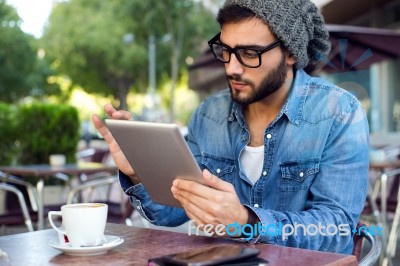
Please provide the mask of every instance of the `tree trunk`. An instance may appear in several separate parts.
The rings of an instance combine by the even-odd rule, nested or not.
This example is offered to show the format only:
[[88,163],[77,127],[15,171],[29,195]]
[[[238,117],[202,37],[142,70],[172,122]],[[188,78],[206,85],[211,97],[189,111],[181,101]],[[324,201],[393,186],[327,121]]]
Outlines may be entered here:
[[118,81],[118,91],[117,100],[119,100],[119,104],[118,109],[121,110],[128,110],[127,101],[127,97],[131,83],[125,78],[120,78]]
[[175,120],[175,89],[178,76],[179,66],[179,62],[181,54],[181,50],[183,45],[184,33],[184,22],[180,20],[177,39],[177,45],[173,47],[171,62],[171,81],[170,102],[170,122],[174,122]]

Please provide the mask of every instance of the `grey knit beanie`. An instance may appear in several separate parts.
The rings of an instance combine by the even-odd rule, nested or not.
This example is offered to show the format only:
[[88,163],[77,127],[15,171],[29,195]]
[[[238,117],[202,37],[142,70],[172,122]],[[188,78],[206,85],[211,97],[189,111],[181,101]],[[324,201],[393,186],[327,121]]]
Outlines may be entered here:
[[259,18],[266,22],[271,30],[284,44],[297,60],[295,67],[298,69],[304,68],[310,63],[316,62],[323,55],[327,55],[330,50],[329,33],[325,27],[323,17],[316,6],[309,0],[226,0],[224,4],[223,8],[232,5],[237,5],[249,9]]

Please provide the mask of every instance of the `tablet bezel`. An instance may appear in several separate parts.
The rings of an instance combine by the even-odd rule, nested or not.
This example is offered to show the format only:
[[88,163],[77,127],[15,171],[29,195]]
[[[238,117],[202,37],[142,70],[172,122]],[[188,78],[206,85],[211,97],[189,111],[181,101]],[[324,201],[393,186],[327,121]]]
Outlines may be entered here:
[[145,188],[154,202],[165,205],[177,207],[182,207],[179,202],[173,196],[171,190],[172,183],[178,176],[185,179],[203,183],[202,173],[179,128],[176,124],[148,122],[127,120],[120,120],[106,119],[105,123],[108,128]]

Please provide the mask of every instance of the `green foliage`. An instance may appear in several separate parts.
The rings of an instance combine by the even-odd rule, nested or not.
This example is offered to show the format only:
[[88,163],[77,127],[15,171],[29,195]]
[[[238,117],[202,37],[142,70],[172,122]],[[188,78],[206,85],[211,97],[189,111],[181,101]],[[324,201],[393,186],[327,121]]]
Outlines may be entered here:
[[16,112],[15,107],[7,104],[0,102],[0,165],[8,165],[12,163],[16,150],[16,146],[15,146],[17,138],[16,123],[15,125]]
[[[69,76],[75,85],[81,85],[88,93],[96,93],[106,96],[112,95],[119,101],[122,108],[126,108],[126,98],[129,91],[143,92],[147,89],[148,79],[148,38],[153,35],[157,40],[156,49],[157,84],[162,85],[162,77],[169,76],[177,81],[182,71],[187,67],[184,61],[188,56],[195,57],[201,50],[200,43],[208,39],[218,30],[218,26],[212,13],[204,8],[199,1],[189,0],[111,0],[107,1],[99,0],[72,0],[59,2],[55,7],[49,19],[49,23],[42,39],[43,45],[46,49],[46,56],[57,65],[59,73]],[[178,77],[173,77],[172,70],[173,66],[178,68]]]
[[68,75],[75,85],[80,85],[89,93],[96,93],[106,96],[111,95],[118,99],[124,98],[133,84],[142,84],[146,76],[147,70],[144,66],[147,61],[146,47],[135,41],[130,41],[128,37],[132,35],[130,27],[125,18],[118,9],[123,8],[118,1],[82,0],[72,0],[67,2],[61,2],[55,8],[50,17],[50,25],[45,32],[43,39],[43,44],[50,59],[58,63],[58,70],[60,74]]
[[18,17],[13,14],[12,10],[0,2],[0,64],[0,99],[7,102],[12,102],[22,95],[27,95],[26,91],[29,90],[27,81],[24,77],[28,75],[33,69],[35,57],[35,53],[30,46],[26,36],[17,25],[18,21]]
[[20,106],[18,116],[18,129],[20,133],[20,145],[19,149],[20,153],[18,163],[23,164],[41,164],[49,162],[49,155],[54,154],[65,154],[67,158],[67,162],[71,163],[75,162],[75,155],[80,135],[80,124],[77,109],[67,105],[59,105],[39,103],[33,103],[35,104]]
[[15,10],[11,7],[5,4],[4,1],[0,1],[0,92],[0,100],[8,103],[16,102],[23,97],[28,96],[40,97],[46,94],[54,94],[59,93],[59,89],[47,83],[47,76],[51,74],[49,64],[43,60],[38,58],[36,54],[36,41],[33,37],[22,32],[19,26],[21,22]]

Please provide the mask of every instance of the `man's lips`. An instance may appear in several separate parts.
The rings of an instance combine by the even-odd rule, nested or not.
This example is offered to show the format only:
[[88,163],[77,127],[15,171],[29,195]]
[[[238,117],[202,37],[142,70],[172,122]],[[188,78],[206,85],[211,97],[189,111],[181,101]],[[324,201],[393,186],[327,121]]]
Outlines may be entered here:
[[236,90],[242,90],[249,84],[245,83],[239,82],[231,80],[230,83],[231,81],[231,87]]

